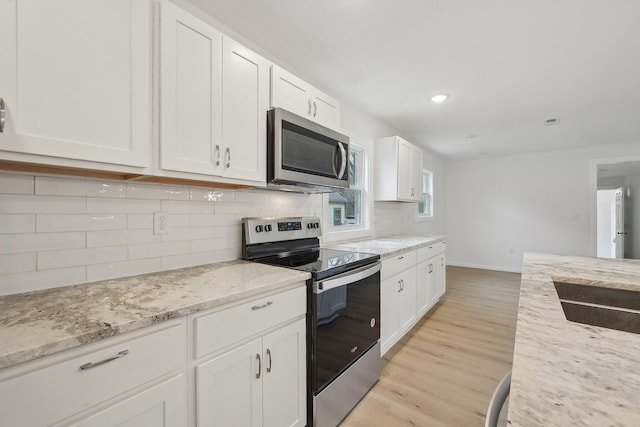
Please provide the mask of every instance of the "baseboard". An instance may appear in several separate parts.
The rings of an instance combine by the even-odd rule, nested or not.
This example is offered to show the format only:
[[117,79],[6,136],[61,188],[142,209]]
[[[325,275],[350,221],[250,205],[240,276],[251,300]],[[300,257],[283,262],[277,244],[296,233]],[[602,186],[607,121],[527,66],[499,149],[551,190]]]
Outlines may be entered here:
[[451,261],[447,259],[446,263],[448,267],[449,266],[461,267],[472,268],[487,270],[499,271],[516,273],[520,273],[522,272],[521,268],[513,268],[501,266],[482,265],[478,264],[467,263]]

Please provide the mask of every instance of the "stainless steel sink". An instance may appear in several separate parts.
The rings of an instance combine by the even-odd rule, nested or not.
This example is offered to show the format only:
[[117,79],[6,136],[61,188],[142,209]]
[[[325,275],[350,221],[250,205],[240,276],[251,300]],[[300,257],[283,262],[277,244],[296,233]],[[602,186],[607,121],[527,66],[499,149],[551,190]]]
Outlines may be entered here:
[[554,280],[554,285],[562,306],[566,319],[574,322],[634,333],[640,333],[640,292],[626,289],[603,287]]

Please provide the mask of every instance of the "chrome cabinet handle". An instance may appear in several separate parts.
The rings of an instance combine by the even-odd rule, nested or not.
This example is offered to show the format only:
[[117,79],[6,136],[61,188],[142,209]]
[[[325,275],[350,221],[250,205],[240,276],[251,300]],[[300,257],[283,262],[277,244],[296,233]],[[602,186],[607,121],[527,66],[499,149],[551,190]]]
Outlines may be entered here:
[[250,308],[253,310],[257,310],[268,307],[269,306],[273,304],[272,301],[269,301],[261,305],[255,305]]
[[396,292],[400,293],[401,291],[401,282],[402,281],[398,280],[398,291]]
[[401,256],[397,258],[399,260],[404,259],[404,256]]
[[401,279],[401,290],[404,291],[404,281],[405,280]]
[[272,357],[270,349],[268,349],[267,348],[266,353],[268,357],[268,365],[266,371],[268,373],[270,373],[272,369]]
[[314,108],[313,116],[314,118],[316,117],[317,109],[317,105],[315,101],[313,102]]
[[227,158],[226,167],[229,168],[231,164],[230,148],[228,146],[225,151],[225,157]]
[[5,121],[6,120],[5,115],[6,114],[5,105],[4,99],[0,97],[0,133],[3,133],[4,129]]
[[220,161],[220,146],[218,145],[215,146],[216,160],[216,166],[219,166],[221,162]]
[[311,115],[311,101],[310,99],[306,100],[308,101],[308,115]]
[[257,353],[256,356],[258,364],[258,370],[256,374],[256,377],[258,380],[261,376],[261,361],[260,354]]
[[129,354],[129,350],[122,350],[115,355],[97,362],[92,362],[86,363],[80,366],[80,369],[83,370],[89,369],[97,366],[105,364],[112,361],[123,357]]

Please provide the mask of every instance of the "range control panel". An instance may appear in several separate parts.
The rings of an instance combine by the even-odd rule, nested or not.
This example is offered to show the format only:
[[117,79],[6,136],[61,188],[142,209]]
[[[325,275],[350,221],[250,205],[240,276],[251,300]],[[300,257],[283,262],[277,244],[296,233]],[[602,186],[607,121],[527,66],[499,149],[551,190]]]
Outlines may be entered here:
[[285,218],[244,218],[242,221],[244,244],[249,244],[262,243],[317,237],[322,235],[319,217],[287,217]]

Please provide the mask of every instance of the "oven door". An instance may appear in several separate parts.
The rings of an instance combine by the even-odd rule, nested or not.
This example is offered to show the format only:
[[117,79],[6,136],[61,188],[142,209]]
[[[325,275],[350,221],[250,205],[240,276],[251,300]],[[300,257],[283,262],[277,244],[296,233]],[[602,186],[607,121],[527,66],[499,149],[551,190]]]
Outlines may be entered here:
[[269,111],[268,120],[268,178],[271,184],[299,184],[313,186],[326,186],[336,188],[345,188],[349,186],[349,173],[348,166],[349,146],[348,137],[332,130],[319,125],[285,110],[276,108]]
[[372,264],[314,283],[311,314],[312,358],[312,378],[314,394],[317,394],[344,371],[380,339],[380,261]]

